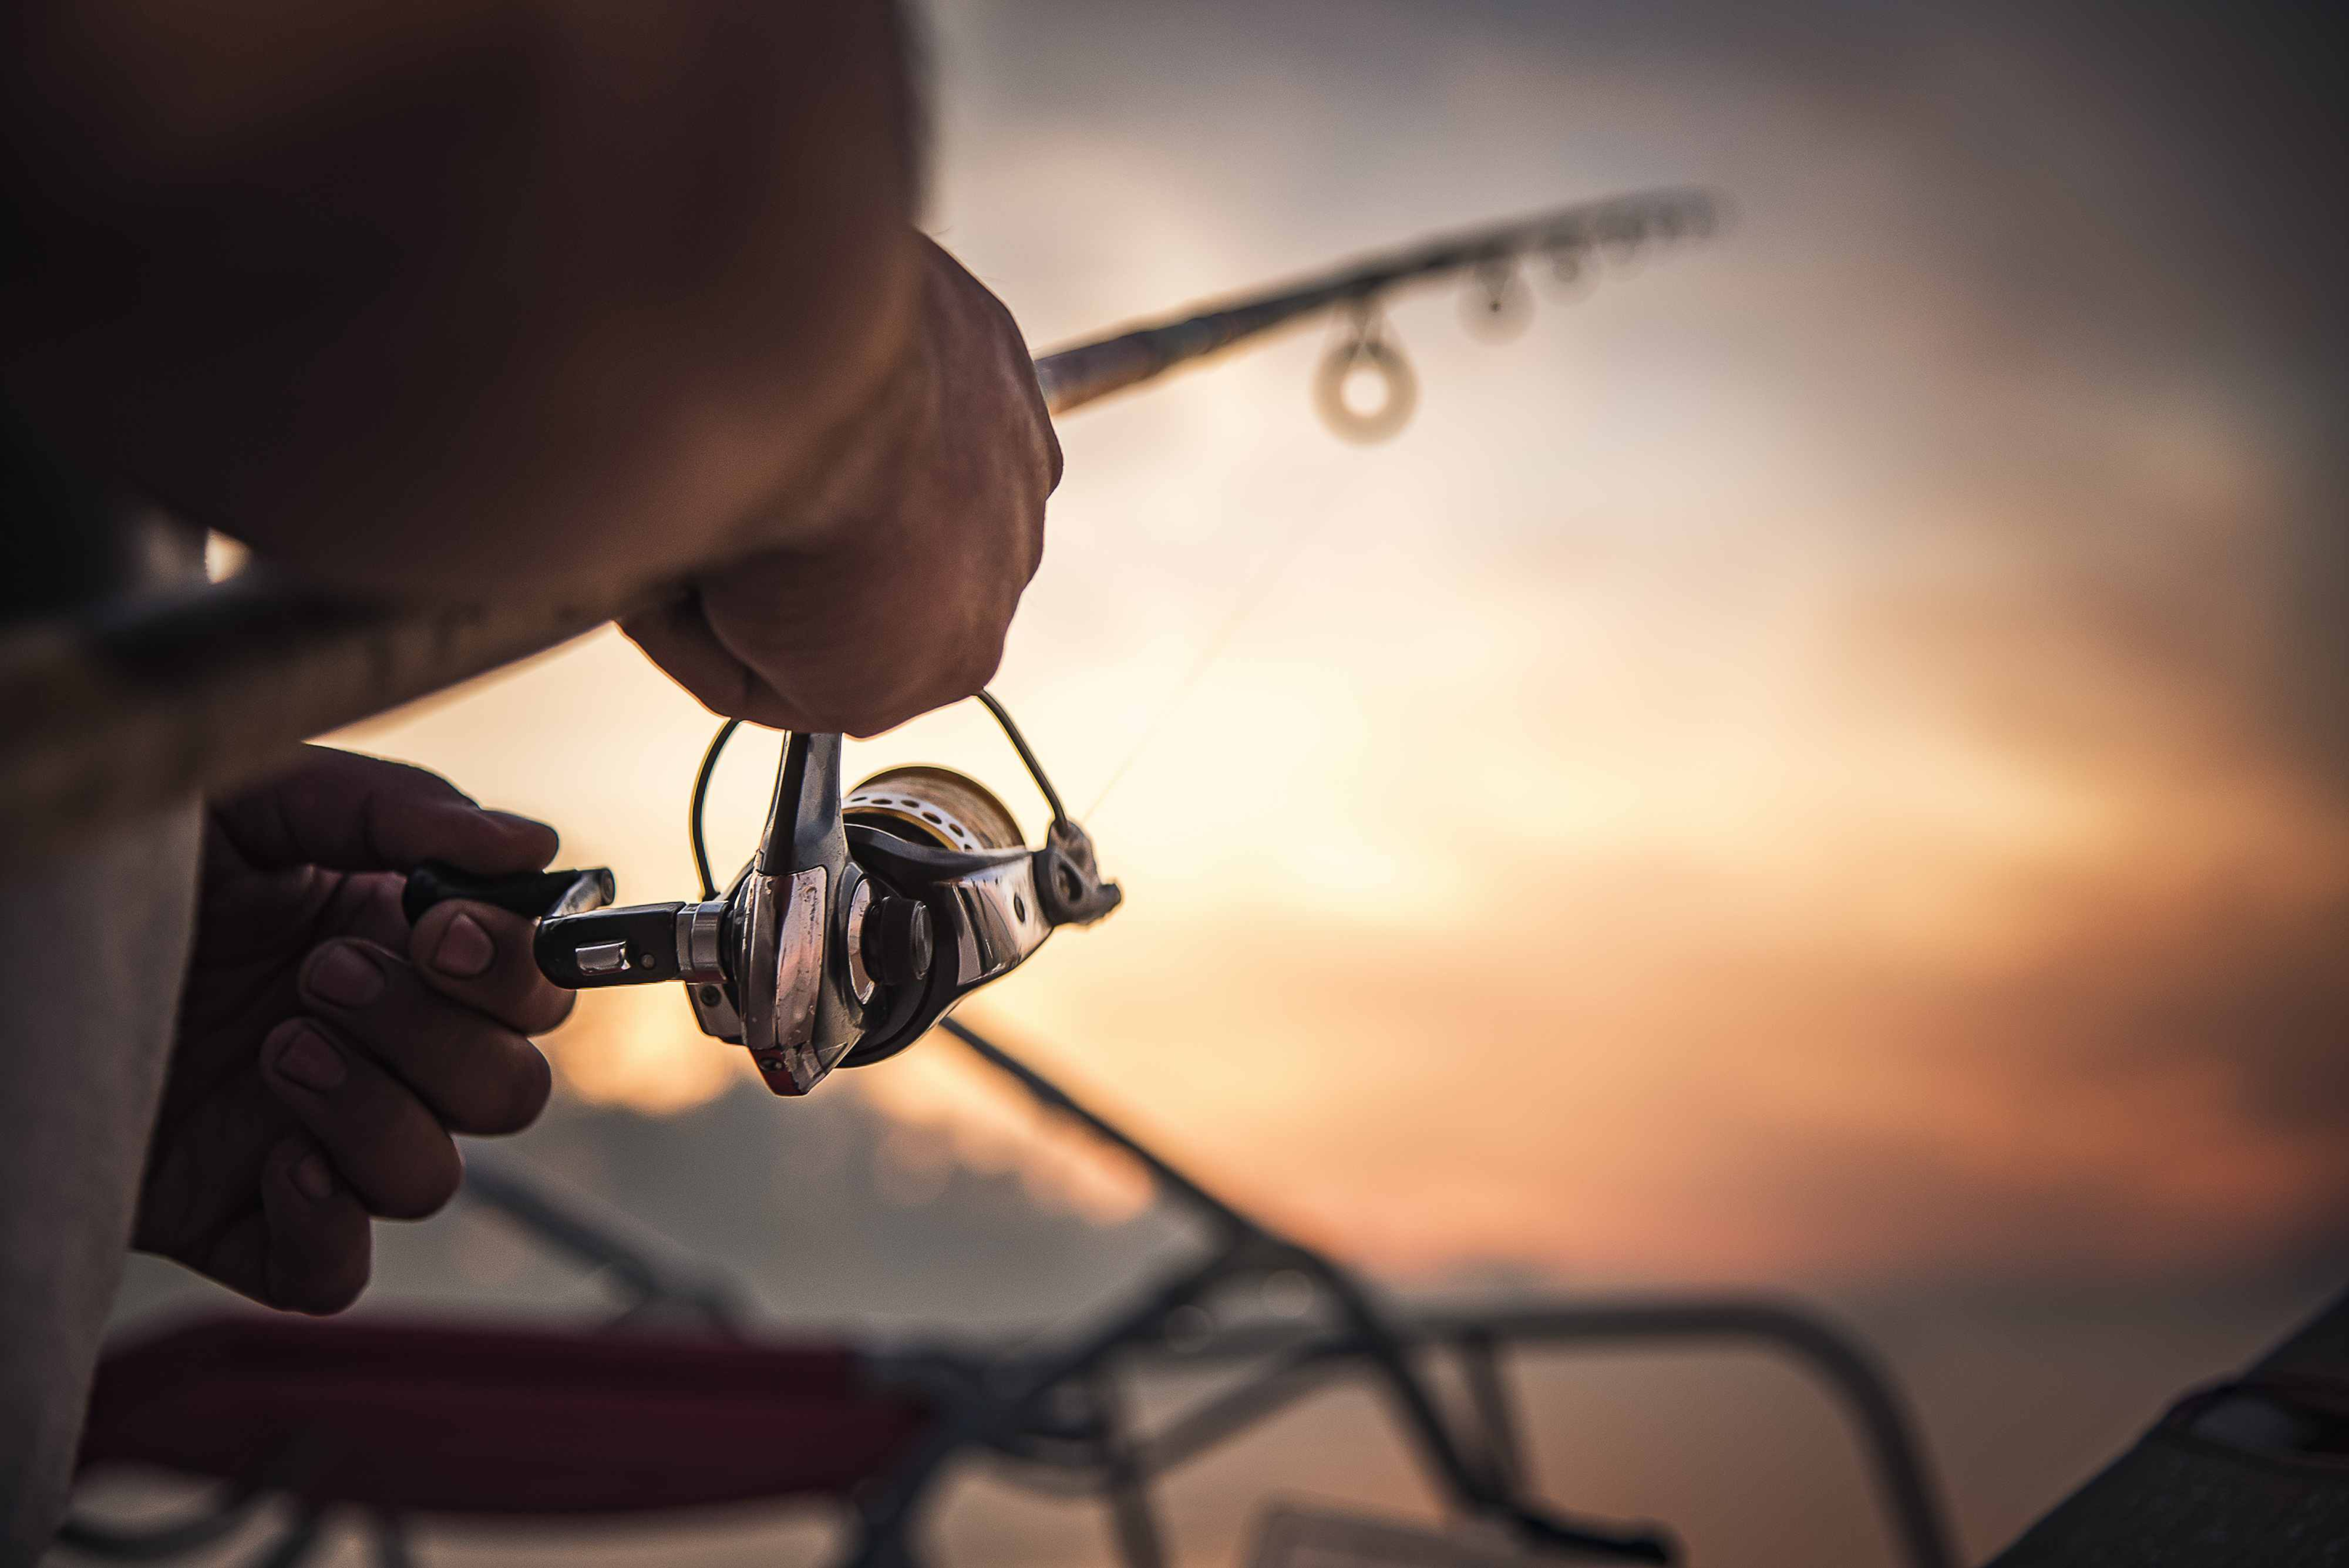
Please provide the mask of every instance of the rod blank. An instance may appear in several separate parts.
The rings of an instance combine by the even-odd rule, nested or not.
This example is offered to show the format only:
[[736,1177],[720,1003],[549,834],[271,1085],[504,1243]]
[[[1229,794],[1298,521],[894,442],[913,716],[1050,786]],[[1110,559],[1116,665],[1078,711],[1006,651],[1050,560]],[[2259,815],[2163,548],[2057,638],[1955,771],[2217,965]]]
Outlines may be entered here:
[[[0,637],[0,852],[21,854],[266,774],[306,738],[364,720],[523,659],[658,602],[674,589],[657,589],[620,602],[420,607],[356,599],[253,568],[222,584],[103,605],[81,615],[31,624]],[[1715,203],[1700,191],[1664,191],[1614,198],[1444,237],[1261,292],[1052,351],[1036,360],[1037,376],[1056,417],[1331,309],[1367,311],[1381,296],[1408,285],[1509,265],[1534,252],[1577,263],[1588,253],[1707,230]]]

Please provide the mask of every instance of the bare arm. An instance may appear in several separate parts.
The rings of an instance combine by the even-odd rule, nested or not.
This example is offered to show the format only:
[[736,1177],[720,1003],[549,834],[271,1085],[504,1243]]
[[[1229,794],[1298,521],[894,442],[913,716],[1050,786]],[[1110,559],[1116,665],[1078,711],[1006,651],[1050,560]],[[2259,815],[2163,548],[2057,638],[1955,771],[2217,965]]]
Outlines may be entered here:
[[[1014,607],[1037,566],[1060,454],[1019,328],[985,286],[913,230],[912,119],[901,47],[885,0],[413,0],[352,7],[310,0],[34,0],[0,29],[0,385],[16,413],[82,461],[293,566],[371,589],[465,599],[626,593],[666,580],[684,590],[628,629],[682,684],[714,708],[771,724],[869,732],[973,691],[994,669]],[[449,1130],[510,1131],[543,1104],[546,1069],[523,1035],[557,1022],[564,1005],[532,966],[523,923],[452,909],[408,929],[398,878],[426,857],[492,873],[545,863],[552,835],[479,811],[436,778],[368,760],[318,753],[284,777],[215,804],[197,945],[140,1220],[140,1241],[279,1304],[334,1311],[367,1277],[369,1214],[420,1214],[448,1197],[458,1168]]]
[[11,155],[0,186],[17,229],[0,288],[0,351],[10,400],[52,439],[181,512],[333,580],[460,597],[618,589],[823,530],[798,502],[819,489],[841,431],[882,419],[902,393],[925,261],[914,231],[909,87],[890,7],[873,0],[675,0],[658,5],[568,0],[408,0],[391,6],[326,7],[295,0],[88,0],[19,8],[0,49],[0,120]]

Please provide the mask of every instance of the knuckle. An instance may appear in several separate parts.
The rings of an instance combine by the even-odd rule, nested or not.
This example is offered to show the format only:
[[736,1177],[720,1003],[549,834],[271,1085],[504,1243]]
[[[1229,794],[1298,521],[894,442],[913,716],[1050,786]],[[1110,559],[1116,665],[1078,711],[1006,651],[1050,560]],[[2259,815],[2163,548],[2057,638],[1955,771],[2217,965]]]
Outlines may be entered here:
[[[537,1119],[552,1095],[552,1073],[544,1055],[527,1041],[517,1039],[507,1064],[492,1075],[486,1074],[465,1125],[466,1130],[487,1135],[504,1135],[523,1130]],[[462,1179],[460,1166],[451,1169],[452,1187]]]
[[747,722],[772,730],[792,730],[809,727],[807,715],[791,702],[761,684],[757,692],[743,706],[743,711],[730,716],[743,718]]
[[793,712],[761,670],[769,667],[788,667],[788,661],[761,658],[758,667],[737,660],[730,662],[722,679],[688,687],[688,691],[711,713],[770,728],[790,728]]
[[294,1309],[308,1315],[324,1317],[338,1314],[356,1303],[371,1278],[371,1262],[362,1256],[355,1266],[337,1277],[309,1287],[303,1293],[305,1299],[291,1303]]
[[452,1144],[442,1137],[434,1154],[418,1161],[380,1200],[376,1210],[385,1218],[398,1220],[421,1220],[438,1212],[454,1198],[461,1183],[461,1168]]
[[528,1022],[524,1033],[533,1034],[551,1033],[567,1022],[575,1008],[578,994],[537,979],[533,999],[527,1011]]
[[535,1046],[524,1042],[522,1050],[522,1064],[516,1077],[516,1088],[511,1106],[506,1130],[519,1130],[533,1124],[545,1108],[551,1096],[553,1085],[551,1066],[546,1058]]
[[908,719],[920,709],[906,710],[902,694],[890,693],[863,684],[803,696],[799,703],[804,728],[812,732],[839,732],[864,737],[879,733]]
[[281,1278],[271,1304],[311,1316],[331,1316],[345,1311],[357,1302],[372,1278],[371,1247],[366,1229],[360,1228],[355,1237],[322,1242],[316,1255],[303,1260],[304,1267],[290,1277]]
[[1005,631],[999,628],[974,637],[967,642],[957,661],[954,678],[957,689],[954,694],[957,698],[973,694],[985,687],[999,670],[1005,645]]
[[819,733],[832,732],[866,733],[859,726],[874,715],[874,708],[870,702],[843,698],[834,693],[802,694],[793,703],[798,723],[782,727],[796,732]]
[[714,712],[728,713],[728,697],[736,684],[734,674],[730,670],[723,680],[713,679],[711,670],[700,666],[667,658],[648,649],[647,655],[657,667],[707,709]]
[[829,726],[840,732],[859,739],[868,739],[881,735],[942,704],[936,701],[923,701],[911,702],[901,701],[891,705],[868,707],[854,721]]

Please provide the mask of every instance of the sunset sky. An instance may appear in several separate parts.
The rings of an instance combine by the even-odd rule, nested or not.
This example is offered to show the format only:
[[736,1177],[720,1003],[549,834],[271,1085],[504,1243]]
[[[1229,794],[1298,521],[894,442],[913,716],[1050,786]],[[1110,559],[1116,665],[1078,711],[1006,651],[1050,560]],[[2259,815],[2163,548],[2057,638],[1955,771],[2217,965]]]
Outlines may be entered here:
[[[1422,380],[1417,421],[1374,450],[1335,441],[1309,406],[1321,327],[1069,419],[1048,552],[997,683],[1073,806],[1132,764],[1089,825],[1128,902],[971,1005],[1050,1065],[1309,1234],[1407,1274],[1500,1259],[1614,1278],[2115,1277],[2265,1266],[2337,1239],[2346,1215],[2349,836],[2331,506],[2338,315],[2305,315],[2326,269],[2245,166],[2282,133],[2193,74],[2175,38],[2110,47],[2027,6],[1955,20],[1922,9],[1663,4],[1609,13],[1529,4],[1112,6],[988,3],[935,8],[933,231],[1012,306],[1040,349],[1433,231],[1657,183],[1711,185],[1737,213],[1722,234],[1555,289],[1522,338],[1478,341],[1448,289],[1402,299],[1391,319]],[[543,815],[636,900],[688,894],[684,801],[712,720],[610,633],[346,737],[443,770],[486,802]],[[706,1100],[742,1068],[668,991],[594,996],[551,1047],[573,1093],[666,1109]],[[1069,1165],[937,1046],[828,1084],[1112,1207],[1121,1191]],[[1036,826],[1039,803],[981,714],[966,708],[853,749],[852,767],[918,757],[974,772]],[[745,736],[712,804],[719,860],[745,854],[771,778],[772,742]]]

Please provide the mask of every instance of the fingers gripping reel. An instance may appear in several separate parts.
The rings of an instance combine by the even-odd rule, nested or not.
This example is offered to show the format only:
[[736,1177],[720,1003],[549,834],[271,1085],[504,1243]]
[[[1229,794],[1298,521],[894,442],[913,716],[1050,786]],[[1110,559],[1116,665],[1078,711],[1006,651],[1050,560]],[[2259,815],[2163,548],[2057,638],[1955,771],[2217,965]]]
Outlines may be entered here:
[[1008,713],[983,693],[1055,814],[1041,847],[1024,846],[1013,816],[984,786],[952,770],[916,766],[887,771],[843,794],[839,734],[790,734],[758,851],[724,894],[696,900],[551,915],[541,923],[535,951],[541,970],[557,984],[576,989],[682,981],[703,1032],[744,1045],[776,1094],[804,1095],[833,1067],[878,1062],[913,1043],[963,998],[1025,961],[1060,925],[1093,923],[1120,903],[1120,888],[1100,877],[1090,837],[1069,817]]

